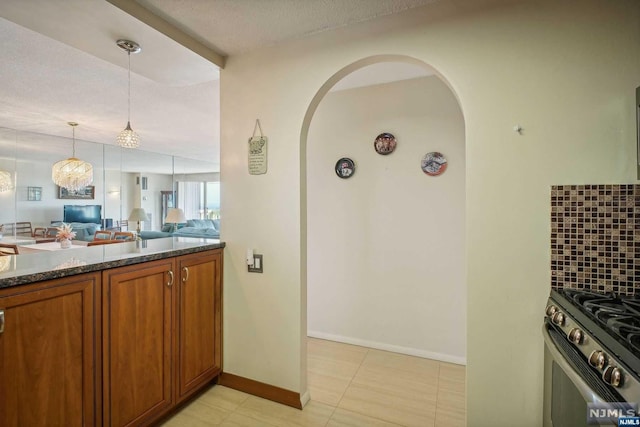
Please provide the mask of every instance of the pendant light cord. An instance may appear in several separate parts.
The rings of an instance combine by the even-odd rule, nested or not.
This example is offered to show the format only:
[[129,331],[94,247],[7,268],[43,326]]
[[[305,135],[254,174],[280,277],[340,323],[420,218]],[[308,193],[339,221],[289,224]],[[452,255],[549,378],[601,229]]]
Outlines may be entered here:
[[130,59],[131,52],[129,49],[128,52],[128,101],[128,123],[130,123],[131,97],[131,83],[130,72],[131,74]]
[[75,158],[75,126],[72,126],[72,157]]

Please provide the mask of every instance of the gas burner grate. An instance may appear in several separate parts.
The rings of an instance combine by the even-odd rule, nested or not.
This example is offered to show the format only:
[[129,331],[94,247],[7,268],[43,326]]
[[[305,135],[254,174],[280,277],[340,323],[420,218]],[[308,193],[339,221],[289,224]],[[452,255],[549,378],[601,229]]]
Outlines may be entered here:
[[611,321],[624,316],[623,312],[606,308],[601,308],[594,311],[589,310],[589,313],[594,315],[597,320],[601,322],[604,327],[608,327]]
[[613,298],[611,299],[603,299],[591,300],[586,302],[581,306],[587,311],[595,315],[600,311],[604,311],[616,313],[621,314],[625,313],[625,309],[623,305],[621,300]]
[[635,348],[640,350],[640,334],[634,333],[632,333],[627,336],[627,340],[631,346],[635,347]]
[[634,296],[635,297],[630,298],[626,298],[623,300],[623,304],[628,312],[632,313],[636,316],[640,317],[640,300]]

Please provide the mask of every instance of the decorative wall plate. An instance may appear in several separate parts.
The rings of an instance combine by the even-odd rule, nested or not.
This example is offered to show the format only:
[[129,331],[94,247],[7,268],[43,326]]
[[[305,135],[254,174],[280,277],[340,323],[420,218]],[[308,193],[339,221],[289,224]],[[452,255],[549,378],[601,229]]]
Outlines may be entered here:
[[442,153],[436,152],[430,152],[424,156],[421,163],[421,167],[424,173],[430,176],[437,176],[443,173],[447,168],[447,160]]
[[338,177],[345,179],[352,177],[355,172],[355,165],[352,159],[348,158],[342,158],[337,161],[335,167],[335,171]]
[[394,135],[389,133],[382,133],[376,137],[374,143],[374,147],[377,153],[383,155],[387,155],[391,153],[395,150],[397,143]]

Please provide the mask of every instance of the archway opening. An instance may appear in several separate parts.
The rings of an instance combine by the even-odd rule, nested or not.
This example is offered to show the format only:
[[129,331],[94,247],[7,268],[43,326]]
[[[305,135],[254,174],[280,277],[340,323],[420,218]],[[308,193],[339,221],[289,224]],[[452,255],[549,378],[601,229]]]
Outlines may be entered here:
[[[464,119],[457,97],[445,79],[429,65],[410,57],[394,55],[381,55],[360,60],[340,70],[323,85],[308,108],[301,136],[301,237],[303,304],[307,309],[303,331],[314,337],[461,364],[466,363],[466,295],[465,258],[465,149]],[[391,71],[394,64],[423,71],[406,77],[400,72],[388,81],[374,80],[363,85],[348,83],[375,67],[388,66]],[[448,160],[446,172],[438,176],[428,176],[421,168],[421,159],[430,152],[441,152]],[[378,154],[373,146],[376,136],[385,131],[396,136],[397,145],[393,153]],[[338,177],[334,168],[338,160],[344,156],[354,161],[356,171],[347,179]]]

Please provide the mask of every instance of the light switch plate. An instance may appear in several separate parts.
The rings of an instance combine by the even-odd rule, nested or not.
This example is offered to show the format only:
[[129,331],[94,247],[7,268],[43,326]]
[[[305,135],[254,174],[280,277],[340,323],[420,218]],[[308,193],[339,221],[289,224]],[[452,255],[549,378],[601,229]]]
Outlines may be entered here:
[[248,272],[261,273],[263,273],[263,255],[261,254],[254,254],[254,261],[253,266],[248,266]]

